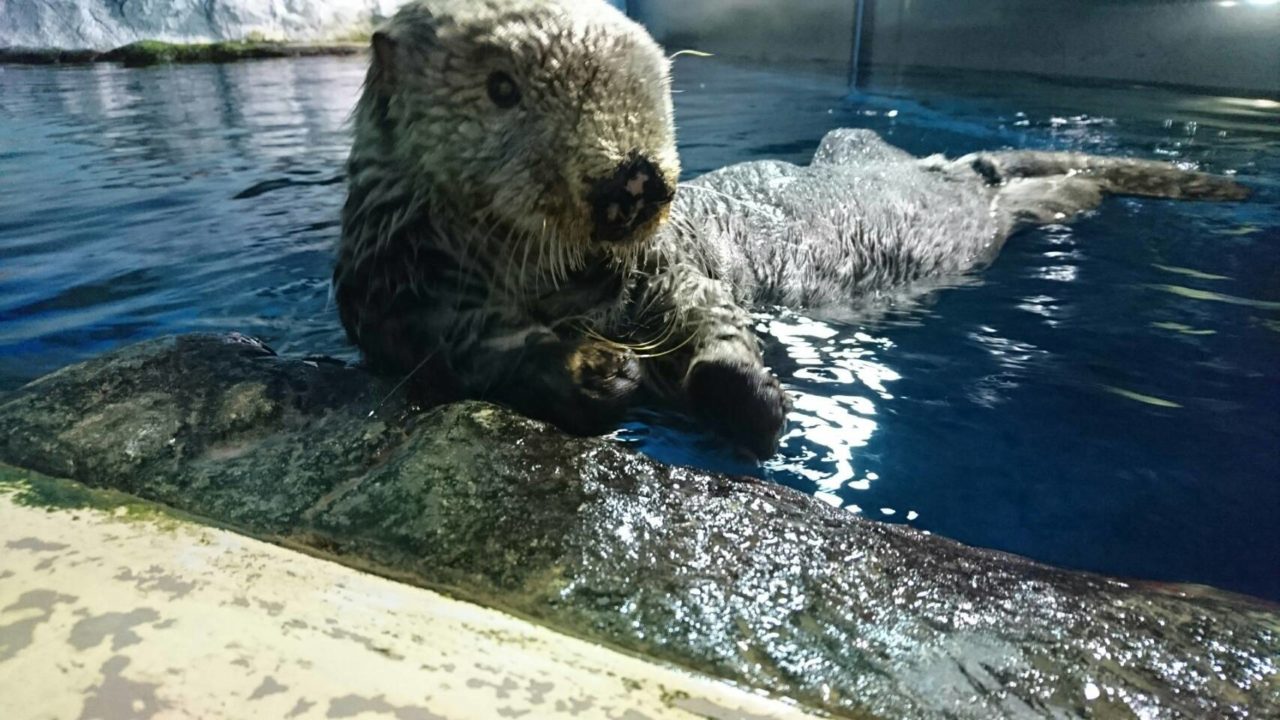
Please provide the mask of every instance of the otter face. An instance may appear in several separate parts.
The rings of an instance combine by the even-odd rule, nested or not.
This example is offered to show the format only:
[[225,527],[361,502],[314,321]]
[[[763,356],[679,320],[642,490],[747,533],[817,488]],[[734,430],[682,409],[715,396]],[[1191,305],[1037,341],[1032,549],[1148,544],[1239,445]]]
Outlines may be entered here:
[[502,225],[511,234],[574,246],[579,257],[588,247],[628,247],[653,235],[665,217],[680,169],[675,146],[667,59],[644,30],[601,0],[422,0],[406,5],[374,39],[374,62],[356,118],[358,142],[378,143],[413,181],[478,224]]

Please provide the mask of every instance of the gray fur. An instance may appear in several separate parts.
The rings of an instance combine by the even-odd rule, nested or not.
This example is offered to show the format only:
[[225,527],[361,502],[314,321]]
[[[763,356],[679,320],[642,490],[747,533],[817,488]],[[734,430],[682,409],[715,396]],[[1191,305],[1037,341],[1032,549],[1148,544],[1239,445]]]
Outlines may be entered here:
[[[809,167],[767,160],[736,165],[693,179],[678,190],[666,224],[662,214],[623,245],[592,242],[584,182],[609,172],[631,153],[643,153],[669,179],[678,174],[665,58],[643,30],[597,0],[423,0],[407,5],[375,40],[375,60],[358,108],[335,291],[347,333],[377,369],[413,376],[434,395],[492,398],[580,433],[605,429],[643,387],[694,410],[758,457],[772,454],[787,411],[787,398],[763,362],[747,308],[766,305],[813,310],[904,299],[988,263],[1011,234],[1028,225],[1061,222],[1096,206],[1107,193],[1200,199],[1242,199],[1248,192],[1228,180],[1153,162],[1040,152],[979,153],[951,161],[939,156],[919,160],[862,129],[829,132]],[[484,80],[495,67],[513,74],[525,94],[520,106],[502,112],[485,103]]]
[[1064,222],[1099,205],[1105,193],[1213,200],[1243,199],[1248,191],[1226,178],[1184,171],[1166,163],[1097,157],[1074,153],[1015,151],[972,154],[951,162],[940,156],[919,159],[889,145],[870,130],[838,129],[826,134],[809,167],[776,161],[745,162],[707,174],[685,184],[677,197],[667,242],[673,247],[699,247],[707,274],[727,281],[739,303],[816,310],[864,302],[871,298],[902,299],[990,262],[1009,236],[1025,226]]

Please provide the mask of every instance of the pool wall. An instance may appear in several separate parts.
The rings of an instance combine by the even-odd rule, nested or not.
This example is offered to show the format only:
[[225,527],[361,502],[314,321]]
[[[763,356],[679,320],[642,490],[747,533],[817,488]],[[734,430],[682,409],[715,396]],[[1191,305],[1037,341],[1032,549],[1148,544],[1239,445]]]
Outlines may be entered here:
[[766,0],[720,0],[692,3],[681,0],[628,0],[627,10],[672,50],[686,47],[767,62],[808,62],[825,65],[865,81],[911,68],[1000,70],[1068,77],[1148,82],[1280,95],[1280,3],[1275,0],[978,0],[811,0],[795,4]]
[[687,2],[680,0],[630,0],[627,7],[632,16],[647,27],[654,36],[670,50],[693,49],[764,62],[818,62],[845,71],[853,54],[856,3],[852,0],[809,0],[797,3],[779,2],[775,0],[716,0],[704,2]]

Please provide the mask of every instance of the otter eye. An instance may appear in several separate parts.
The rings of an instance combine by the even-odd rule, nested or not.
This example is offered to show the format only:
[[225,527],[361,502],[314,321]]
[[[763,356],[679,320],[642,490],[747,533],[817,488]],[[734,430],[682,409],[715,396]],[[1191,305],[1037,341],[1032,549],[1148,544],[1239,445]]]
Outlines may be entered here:
[[515,106],[520,100],[521,96],[520,91],[514,79],[507,73],[500,71],[495,71],[488,76],[487,83],[487,91],[492,102],[500,108],[506,109]]

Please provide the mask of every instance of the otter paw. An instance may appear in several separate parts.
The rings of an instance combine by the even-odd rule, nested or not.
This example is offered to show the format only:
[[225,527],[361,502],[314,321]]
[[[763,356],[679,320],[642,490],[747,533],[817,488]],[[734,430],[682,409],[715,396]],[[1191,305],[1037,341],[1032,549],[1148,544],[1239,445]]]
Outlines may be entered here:
[[567,359],[568,369],[576,387],[588,398],[604,402],[626,399],[636,391],[640,382],[640,366],[636,355],[629,349],[623,349],[601,342],[588,342],[579,346]]
[[567,406],[559,423],[563,429],[580,434],[595,434],[608,430],[621,419],[630,401],[640,387],[641,373],[638,359],[632,351],[601,342],[587,341],[575,348],[565,359],[566,367],[571,385]]
[[779,438],[783,431],[790,402],[777,379],[764,367],[754,364],[717,359],[693,363],[686,380],[686,391],[694,409],[712,423],[719,432],[761,460],[771,457],[776,451]]

